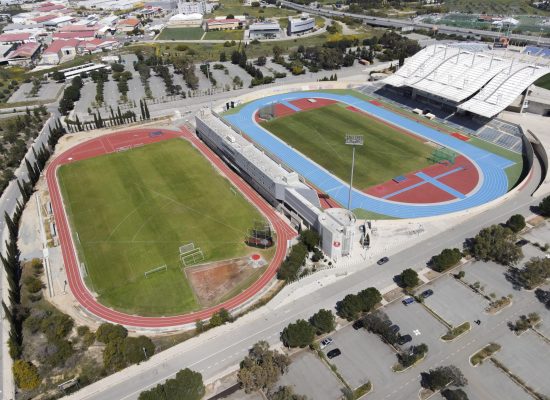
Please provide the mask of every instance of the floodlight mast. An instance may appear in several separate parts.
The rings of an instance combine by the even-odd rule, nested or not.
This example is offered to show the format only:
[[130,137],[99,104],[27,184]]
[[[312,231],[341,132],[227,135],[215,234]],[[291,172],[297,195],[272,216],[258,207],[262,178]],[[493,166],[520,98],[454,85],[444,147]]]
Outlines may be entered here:
[[364,142],[364,135],[351,135],[347,134],[345,137],[345,144],[352,146],[352,158],[351,173],[349,190],[348,199],[348,210],[351,210],[351,201],[353,182],[354,167],[355,157],[355,146],[363,146]]

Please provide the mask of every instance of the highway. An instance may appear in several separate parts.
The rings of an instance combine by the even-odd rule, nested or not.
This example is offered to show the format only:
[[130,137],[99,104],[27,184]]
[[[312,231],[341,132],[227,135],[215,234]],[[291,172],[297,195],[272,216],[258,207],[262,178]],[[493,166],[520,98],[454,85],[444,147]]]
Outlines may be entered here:
[[[342,16],[346,16],[360,19],[369,25],[376,26],[393,28],[412,27],[419,29],[432,30],[435,26],[439,33],[465,35],[480,35],[488,37],[497,38],[503,36],[502,32],[463,28],[437,24],[431,24],[413,21],[409,19],[397,19],[369,16],[362,14],[357,14],[333,10],[329,10],[312,8],[294,3],[286,0],[282,0],[280,3],[286,7],[300,11],[327,17]],[[518,41],[523,41],[531,43],[545,44],[546,45],[550,44],[550,38],[541,38],[534,36],[519,34],[511,34],[510,39]]]
[[[4,255],[5,247],[5,241],[8,237],[7,229],[5,229],[4,214],[6,212],[11,216],[16,206],[17,201],[21,196],[17,185],[16,180],[12,180],[0,198],[0,228],[0,250]],[[2,322],[3,326],[0,330],[0,343],[2,343],[2,351],[0,354],[1,363],[0,374],[0,392],[5,400],[13,398],[13,380],[11,374],[11,368],[8,368],[11,364],[7,350],[5,330],[9,325],[3,318]],[[43,144],[47,145],[47,141],[49,133],[46,124],[35,140],[32,146],[37,152]],[[8,305],[7,296],[7,291],[4,291],[4,271],[3,266],[0,266],[0,296]],[[28,179],[27,172],[24,162],[22,162],[19,168],[15,172],[16,179]],[[49,121],[54,122],[59,115],[57,108],[57,103],[53,103],[47,106],[51,116]],[[30,147],[26,155],[31,163],[35,161],[34,155]],[[8,373],[4,373],[7,369]]]
[[354,293],[369,286],[374,286],[380,289],[387,287],[393,283],[393,277],[407,266],[420,270],[432,256],[447,247],[461,247],[465,238],[474,236],[480,229],[491,224],[503,222],[512,214],[520,213],[526,216],[533,214],[529,207],[537,204],[541,199],[533,199],[531,195],[540,180],[541,172],[540,164],[536,161],[533,176],[521,192],[499,205],[463,222],[447,231],[427,239],[411,249],[407,249],[395,254],[388,254],[391,260],[382,267],[375,265],[367,265],[361,270],[326,285],[321,285],[317,291],[274,309],[269,304],[239,319],[234,323],[214,329],[154,356],[148,361],[138,366],[133,366],[87,387],[68,397],[69,399],[118,400],[136,399],[141,391],[145,390],[171,377],[179,370],[187,367],[202,373],[205,381],[218,377],[230,369],[235,369],[253,344],[260,340],[267,340],[272,346],[280,345],[279,334],[287,324],[301,318],[307,318],[321,308],[333,309],[337,301],[342,299],[347,293]]

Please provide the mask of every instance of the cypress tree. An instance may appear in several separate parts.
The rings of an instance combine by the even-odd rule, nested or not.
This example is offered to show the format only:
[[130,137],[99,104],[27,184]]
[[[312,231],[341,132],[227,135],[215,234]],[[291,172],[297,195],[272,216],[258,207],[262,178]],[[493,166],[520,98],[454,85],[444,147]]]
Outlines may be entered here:
[[10,235],[10,240],[15,241],[13,240],[17,240],[18,232],[18,228],[17,223],[13,221],[5,210],[4,217],[4,219]]
[[29,201],[30,197],[30,195],[28,194],[25,186],[27,185],[23,184],[23,186],[19,180],[17,180],[17,184],[21,194],[25,203]]

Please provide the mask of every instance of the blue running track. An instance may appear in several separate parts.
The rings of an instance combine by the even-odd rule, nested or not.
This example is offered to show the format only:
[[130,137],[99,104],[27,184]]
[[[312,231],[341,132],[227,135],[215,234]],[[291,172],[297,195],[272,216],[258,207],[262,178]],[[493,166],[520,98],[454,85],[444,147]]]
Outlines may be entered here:
[[289,101],[306,98],[323,98],[330,99],[353,106],[367,113],[401,128],[451,149],[467,157],[479,168],[481,183],[474,192],[466,196],[460,194],[459,198],[448,202],[427,204],[408,204],[375,197],[354,189],[352,195],[352,209],[358,208],[398,218],[411,218],[435,216],[465,210],[491,201],[505,194],[508,188],[508,180],[504,169],[514,164],[514,162],[443,133],[351,95],[338,94],[325,92],[295,92],[266,97],[246,104],[235,114],[224,116],[232,125],[246,133],[249,137],[301,175],[315,186],[329,195],[342,205],[347,205],[348,197],[348,185],[344,182],[264,129],[255,122],[254,115],[258,109],[274,102],[280,102],[288,106]]

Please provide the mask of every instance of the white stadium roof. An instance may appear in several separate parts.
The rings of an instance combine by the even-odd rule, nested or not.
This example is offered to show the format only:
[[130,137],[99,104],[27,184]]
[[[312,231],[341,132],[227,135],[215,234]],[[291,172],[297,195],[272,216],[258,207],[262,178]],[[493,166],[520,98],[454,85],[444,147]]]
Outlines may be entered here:
[[423,92],[432,94],[456,103],[472,98],[459,106],[459,108],[490,118],[497,114],[513,102],[518,95],[540,77],[550,72],[549,68],[540,66],[506,57],[505,53],[492,52],[487,48],[475,52],[475,48],[467,49],[460,46],[431,45],[409,58],[397,72],[384,80],[383,82],[395,87],[408,86]]

